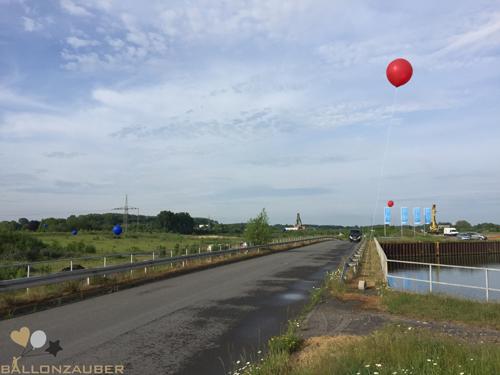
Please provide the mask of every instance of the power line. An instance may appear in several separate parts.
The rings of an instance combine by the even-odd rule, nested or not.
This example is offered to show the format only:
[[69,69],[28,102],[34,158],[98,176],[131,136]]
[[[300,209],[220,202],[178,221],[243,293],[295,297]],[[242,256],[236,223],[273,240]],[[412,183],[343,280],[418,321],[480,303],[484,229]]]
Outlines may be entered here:
[[123,210],[123,219],[124,233],[126,233],[128,228],[128,218],[129,210],[137,210],[137,227],[138,229],[139,217],[139,208],[135,207],[130,207],[128,204],[128,196],[126,193],[125,199],[125,203],[123,207],[115,208],[111,209],[115,211],[119,210],[119,211]]

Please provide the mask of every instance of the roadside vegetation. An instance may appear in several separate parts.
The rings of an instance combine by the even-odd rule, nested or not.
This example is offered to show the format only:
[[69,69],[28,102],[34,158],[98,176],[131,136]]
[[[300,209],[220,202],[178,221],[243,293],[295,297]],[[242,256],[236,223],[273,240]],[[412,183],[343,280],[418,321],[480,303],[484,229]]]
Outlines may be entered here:
[[270,242],[272,238],[272,229],[269,223],[268,217],[264,208],[260,214],[256,217],[249,220],[245,228],[244,235],[245,240],[249,243],[257,245],[265,244]]
[[[431,375],[436,374],[470,374],[479,375],[500,373],[500,346],[492,344],[475,345],[438,335],[428,331],[415,329],[408,327],[389,326],[364,337],[340,337],[336,340],[329,341],[322,350],[310,353],[306,356],[299,354],[289,358],[287,369],[280,374],[301,375],[360,374],[358,375],[400,374]],[[261,374],[271,374],[265,372]]]
[[458,322],[500,330],[500,303],[484,303],[449,297],[443,295],[406,293],[386,290],[381,297],[381,305],[383,309],[393,314],[401,315],[414,318],[425,319],[440,321],[447,321]]
[[[458,375],[473,374],[500,374],[500,345],[488,343],[473,343],[427,329],[403,324],[390,324],[365,336],[324,336],[301,340],[299,332],[293,329],[294,325],[290,322],[288,330],[281,336],[270,340],[267,354],[257,361],[236,369],[232,374],[267,375],[297,375],[348,374],[355,375],[410,374],[454,374]],[[428,295],[396,292],[385,288],[379,258],[373,243],[369,243],[363,256],[360,272],[346,283],[340,280],[338,271],[327,275],[321,294],[324,298],[335,298],[343,300],[359,300],[362,304],[362,308],[379,310],[399,316],[424,320],[428,322],[456,322],[472,326],[500,330],[500,304],[470,301],[433,294]],[[357,290],[358,279],[366,280],[370,288],[367,293]],[[307,309],[311,309],[321,297],[314,295]],[[277,341],[294,344],[278,346],[271,343]]]
[[14,316],[20,313],[36,311],[76,300],[85,298],[89,296],[117,291],[121,289],[148,282],[156,281],[197,270],[268,254],[279,251],[283,251],[317,242],[313,240],[304,240],[293,244],[264,246],[256,252],[248,252],[243,249],[239,253],[230,255],[215,255],[209,258],[188,260],[170,264],[149,267],[110,275],[106,277],[102,276],[90,277],[88,286],[86,280],[78,280],[0,293],[0,319]]

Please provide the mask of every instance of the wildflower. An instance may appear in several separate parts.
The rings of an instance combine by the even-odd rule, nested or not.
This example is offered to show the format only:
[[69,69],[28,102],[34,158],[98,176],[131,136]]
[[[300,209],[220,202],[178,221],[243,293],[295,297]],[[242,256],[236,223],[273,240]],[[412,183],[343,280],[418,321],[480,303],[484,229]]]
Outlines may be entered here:
[[379,368],[382,367],[382,364],[375,364],[377,368],[378,366]]
[[260,349],[257,353],[257,354],[261,354],[262,352]]
[[250,363],[251,362],[246,362],[246,365],[249,365]]
[[435,362],[432,364],[435,366],[438,364]]
[[237,359],[236,364],[240,364],[240,362],[242,361],[238,360]]
[[427,362],[431,362],[431,359],[427,359]]
[[370,366],[370,364],[365,365],[366,368],[369,368]]
[[378,375],[379,374],[376,370],[374,373],[374,375]]

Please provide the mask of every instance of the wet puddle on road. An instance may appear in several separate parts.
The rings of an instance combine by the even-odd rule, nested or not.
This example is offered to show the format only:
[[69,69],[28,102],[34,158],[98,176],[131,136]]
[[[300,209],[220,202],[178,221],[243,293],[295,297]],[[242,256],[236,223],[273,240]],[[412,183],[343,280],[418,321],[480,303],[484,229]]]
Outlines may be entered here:
[[282,299],[289,301],[298,301],[306,298],[306,296],[302,294],[296,293],[286,293],[280,295],[279,298]]

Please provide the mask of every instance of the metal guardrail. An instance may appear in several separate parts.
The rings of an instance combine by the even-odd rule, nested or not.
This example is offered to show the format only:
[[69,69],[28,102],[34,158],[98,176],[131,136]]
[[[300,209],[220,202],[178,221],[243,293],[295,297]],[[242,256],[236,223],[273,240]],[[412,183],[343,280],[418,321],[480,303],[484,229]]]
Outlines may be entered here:
[[385,252],[378,241],[376,237],[374,240],[376,247],[376,249],[380,259],[382,272],[383,272],[385,281],[387,282],[388,267],[387,266],[387,257]]
[[[380,258],[382,268],[386,282],[389,284],[391,279],[398,279],[424,283],[429,285],[429,293],[433,293],[433,285],[442,285],[469,289],[484,290],[486,301],[490,300],[490,292],[500,292],[500,289],[491,287],[489,284],[489,272],[500,272],[500,269],[482,267],[464,266],[432,263],[409,261],[402,260],[388,259],[384,250],[376,239],[375,240],[376,247]],[[484,286],[480,286],[467,284],[451,283],[437,280],[433,280],[432,276],[433,272],[433,268],[447,268],[471,270],[480,271],[484,271]],[[411,277],[394,275],[388,272],[388,263],[415,265],[419,267],[424,267],[428,269],[428,279],[419,279]]]
[[[500,289],[489,287],[489,272],[500,272],[500,269],[478,267],[466,266],[462,266],[441,264],[396,260],[388,259],[387,262],[392,263],[409,264],[427,267],[428,269],[428,279],[420,279],[403,276],[398,276],[390,274],[386,275],[389,282],[389,278],[407,280],[418,282],[429,283],[429,292],[433,293],[433,285],[443,285],[463,288],[484,290],[485,292],[486,301],[489,301],[489,291],[500,292]],[[433,267],[446,268],[463,269],[480,271],[484,271],[484,281],[486,285],[482,286],[463,284],[443,282],[432,279],[432,273]]]
[[237,253],[255,251],[259,252],[260,249],[290,244],[307,241],[319,241],[332,239],[335,237],[327,236],[321,236],[319,237],[305,237],[288,241],[276,242],[268,244],[248,247],[241,247],[224,250],[215,251],[164,258],[114,265],[100,267],[88,269],[82,269],[58,272],[51,274],[40,276],[29,276],[21,278],[6,280],[0,280],[0,292],[45,285],[60,282],[75,280],[79,280],[96,276],[101,276],[128,271],[141,268],[147,269],[148,267],[185,262],[192,260],[203,259]]
[[347,274],[348,269],[352,268],[354,273],[357,274],[358,266],[361,260],[368,241],[364,238],[357,246],[355,246],[351,254],[348,259],[344,264],[341,274],[340,280],[345,281]]

